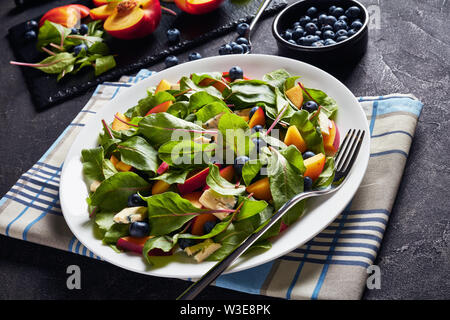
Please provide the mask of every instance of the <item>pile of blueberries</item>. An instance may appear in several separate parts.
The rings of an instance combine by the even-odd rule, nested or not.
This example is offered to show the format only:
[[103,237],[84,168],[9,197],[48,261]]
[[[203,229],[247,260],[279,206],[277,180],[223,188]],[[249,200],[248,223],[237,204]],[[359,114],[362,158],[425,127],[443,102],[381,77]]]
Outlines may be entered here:
[[310,7],[302,17],[292,25],[292,27],[284,31],[281,36],[287,41],[293,44],[305,46],[318,47],[332,45],[345,40],[356,34],[363,26],[363,21],[361,21],[361,9],[356,6],[352,6],[346,9],[338,6],[330,6],[327,12],[321,12],[315,7]]
[[236,31],[238,34],[238,36],[235,40],[223,45],[219,48],[219,54],[221,55],[236,54],[242,54],[247,53],[250,49],[250,45],[246,37],[245,36],[250,26],[246,23],[241,23],[237,25]]

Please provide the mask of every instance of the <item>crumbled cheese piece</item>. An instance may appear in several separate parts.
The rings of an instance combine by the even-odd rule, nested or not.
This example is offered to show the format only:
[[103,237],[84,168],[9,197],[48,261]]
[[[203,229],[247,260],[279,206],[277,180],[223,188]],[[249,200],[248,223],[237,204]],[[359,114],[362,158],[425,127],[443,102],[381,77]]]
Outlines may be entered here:
[[[233,209],[237,201],[235,197],[230,195],[221,195],[211,189],[206,189],[203,193],[199,199],[199,202],[205,207],[209,209],[216,210]],[[220,212],[218,213],[213,213],[216,217],[222,220],[230,214],[227,212]]]
[[132,207],[126,208],[122,210],[113,217],[113,221],[117,223],[127,224],[138,221],[144,221],[147,216],[147,207],[140,206],[138,207]]

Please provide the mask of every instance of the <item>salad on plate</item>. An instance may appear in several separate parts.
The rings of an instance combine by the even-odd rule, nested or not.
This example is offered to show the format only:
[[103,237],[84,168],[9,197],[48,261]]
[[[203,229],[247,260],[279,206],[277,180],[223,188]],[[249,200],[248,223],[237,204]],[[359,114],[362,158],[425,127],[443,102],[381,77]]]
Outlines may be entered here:
[[[181,76],[178,82],[161,81],[158,85],[147,90],[147,96],[123,113],[116,112],[114,119],[102,120],[103,128],[96,148],[82,150],[83,173],[89,192],[87,200],[90,216],[94,223],[94,231],[98,238],[118,252],[129,251],[140,253],[150,265],[155,257],[171,255],[180,250],[197,262],[221,260],[251,234],[263,226],[280,207],[294,196],[307,190],[328,187],[334,179],[334,155],[338,149],[340,140],[338,128],[335,121],[338,107],[335,101],[321,90],[305,87],[300,77],[281,69],[266,74],[260,79],[248,79],[240,67],[234,66],[227,72],[194,73]],[[251,249],[268,250],[273,239],[302,216],[305,210],[305,200],[291,209],[280,222],[271,228],[253,245]]]

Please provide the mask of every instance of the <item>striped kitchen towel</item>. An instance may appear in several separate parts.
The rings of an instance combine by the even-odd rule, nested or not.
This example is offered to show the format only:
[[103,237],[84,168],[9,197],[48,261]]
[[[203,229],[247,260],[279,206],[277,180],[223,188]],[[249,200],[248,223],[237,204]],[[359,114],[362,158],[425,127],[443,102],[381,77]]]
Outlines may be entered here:
[[[216,280],[215,285],[245,292],[289,299],[361,299],[366,283],[368,267],[372,265],[377,255],[402,176],[422,105],[413,95],[395,95],[358,98],[367,115],[372,139],[370,159],[367,172],[359,189],[347,209],[329,226],[309,242],[280,258],[254,268],[240,272],[223,275]],[[66,224],[61,212],[58,193],[61,168],[67,152],[73,141],[89,118],[94,114],[108,101],[138,81],[152,75],[151,71],[143,70],[133,77],[125,76],[117,83],[105,83],[98,86],[89,102],[49,149],[33,167],[22,175],[16,183],[0,201],[0,234],[100,259],[81,244],[72,234]]]

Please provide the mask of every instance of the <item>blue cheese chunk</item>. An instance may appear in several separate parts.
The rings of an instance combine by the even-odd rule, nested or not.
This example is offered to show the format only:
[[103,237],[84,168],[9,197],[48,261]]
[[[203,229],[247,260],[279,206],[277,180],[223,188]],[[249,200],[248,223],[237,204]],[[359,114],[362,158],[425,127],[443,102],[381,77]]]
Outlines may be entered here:
[[144,221],[147,217],[147,207],[141,206],[137,206],[139,207],[132,207],[126,208],[122,210],[113,217],[113,221],[117,223],[126,224],[127,224],[138,221]]

